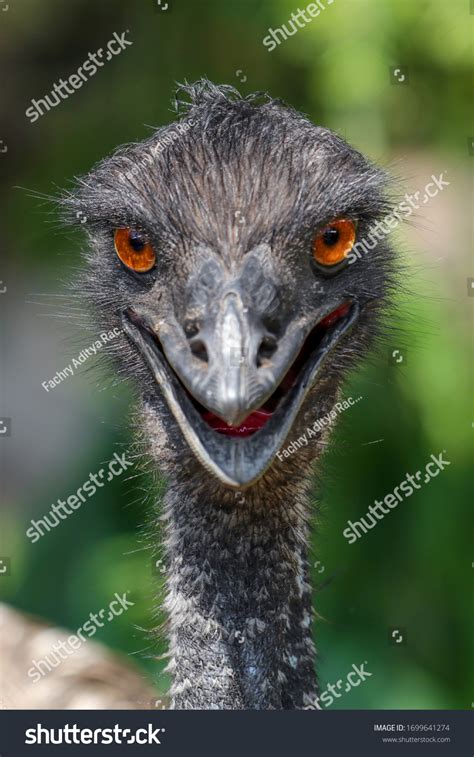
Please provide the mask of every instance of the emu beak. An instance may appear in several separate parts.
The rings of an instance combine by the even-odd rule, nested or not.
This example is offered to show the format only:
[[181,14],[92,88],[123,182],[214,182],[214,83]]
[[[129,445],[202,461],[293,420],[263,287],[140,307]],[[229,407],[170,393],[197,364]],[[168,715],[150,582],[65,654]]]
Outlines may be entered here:
[[[304,339],[304,328],[301,322],[292,323],[286,330],[284,339],[278,340],[269,334],[259,313],[245,302],[244,294],[238,283],[234,283],[201,315],[199,333],[189,340],[189,351],[182,350],[182,344],[175,333],[170,333],[167,328],[162,329],[159,338],[168,361],[187,389],[196,401],[230,428],[237,429],[253,411],[261,408],[283,378],[289,366],[297,356]],[[273,353],[269,358],[268,351]]]
[[286,438],[308,392],[315,382],[328,355],[357,319],[359,306],[353,302],[345,302],[308,325],[297,321],[287,328],[270,359],[260,356],[264,327],[251,309],[244,306],[243,298],[235,287],[223,293],[218,305],[204,319],[194,353],[169,324],[156,325],[149,313],[129,308],[123,314],[123,328],[148,365],[190,447],[200,462],[223,483],[233,488],[244,488],[254,483],[268,469]]
[[225,294],[221,301],[214,323],[209,323],[209,317],[204,327],[205,334],[201,336],[208,354],[209,364],[205,381],[201,381],[199,386],[192,382],[199,393],[204,392],[203,399],[206,406],[230,426],[237,427],[256,407],[260,406],[273,382],[270,376],[257,369],[257,354],[262,337],[262,329],[251,317],[238,292],[232,291]]

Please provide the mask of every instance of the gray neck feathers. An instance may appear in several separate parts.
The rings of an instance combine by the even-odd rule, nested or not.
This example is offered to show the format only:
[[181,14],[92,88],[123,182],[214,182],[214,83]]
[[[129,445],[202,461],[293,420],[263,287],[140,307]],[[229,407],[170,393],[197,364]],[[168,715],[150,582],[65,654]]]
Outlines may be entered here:
[[168,669],[173,673],[172,702],[176,709],[289,709],[315,706],[317,692],[314,664],[315,653],[311,635],[311,593],[307,566],[308,511],[306,485],[295,480],[273,487],[267,483],[242,493],[201,487],[189,494],[189,482],[174,480],[165,495],[166,540],[168,564],[168,591],[165,605],[169,616],[170,662]]

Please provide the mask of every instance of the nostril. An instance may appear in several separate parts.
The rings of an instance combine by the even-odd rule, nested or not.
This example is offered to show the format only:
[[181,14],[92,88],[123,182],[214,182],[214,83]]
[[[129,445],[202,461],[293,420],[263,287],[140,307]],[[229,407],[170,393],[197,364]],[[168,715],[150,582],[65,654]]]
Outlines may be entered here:
[[208,363],[208,355],[206,347],[204,343],[201,339],[192,339],[190,342],[190,348],[194,356],[203,362]]
[[268,360],[272,357],[275,352],[277,348],[277,342],[276,338],[270,335],[266,335],[262,340],[257,355],[257,367],[261,367],[264,361]]

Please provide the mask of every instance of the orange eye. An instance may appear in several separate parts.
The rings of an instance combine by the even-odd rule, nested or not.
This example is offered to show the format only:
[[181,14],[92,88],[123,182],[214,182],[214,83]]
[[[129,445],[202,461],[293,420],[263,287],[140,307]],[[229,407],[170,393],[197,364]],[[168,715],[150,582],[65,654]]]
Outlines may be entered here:
[[122,263],[130,269],[139,273],[144,273],[150,271],[156,263],[156,255],[151,245],[144,236],[132,229],[126,228],[121,228],[114,231],[114,243],[116,252]]
[[356,227],[354,221],[343,219],[333,221],[317,234],[313,243],[313,255],[316,262],[324,266],[331,266],[342,262],[349,253],[353,246],[356,236]]

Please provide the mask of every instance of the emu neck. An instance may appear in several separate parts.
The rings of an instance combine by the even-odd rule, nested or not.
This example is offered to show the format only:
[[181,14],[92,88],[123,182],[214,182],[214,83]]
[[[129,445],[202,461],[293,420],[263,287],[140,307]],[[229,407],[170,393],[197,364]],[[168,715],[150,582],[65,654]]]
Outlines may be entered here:
[[165,496],[169,569],[168,595],[166,602],[170,623],[170,669],[174,679],[171,693],[174,707],[178,709],[289,709],[315,706],[317,692],[314,668],[314,648],[311,636],[311,591],[308,578],[307,551],[307,506],[301,483],[273,488],[268,485],[242,494],[222,490],[211,493],[204,488],[189,495],[189,486],[173,482]]

